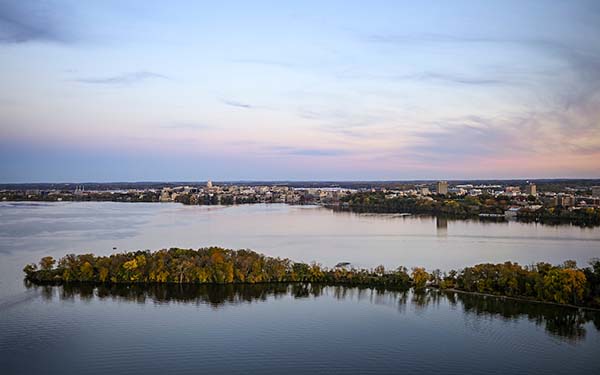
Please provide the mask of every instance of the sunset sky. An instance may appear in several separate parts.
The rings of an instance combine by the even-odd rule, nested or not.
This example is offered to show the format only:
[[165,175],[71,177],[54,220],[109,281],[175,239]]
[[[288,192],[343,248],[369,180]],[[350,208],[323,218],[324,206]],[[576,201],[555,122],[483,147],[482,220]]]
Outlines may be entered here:
[[321,180],[600,177],[600,1],[300,1],[296,2],[72,1],[0,1],[0,182],[222,180]]

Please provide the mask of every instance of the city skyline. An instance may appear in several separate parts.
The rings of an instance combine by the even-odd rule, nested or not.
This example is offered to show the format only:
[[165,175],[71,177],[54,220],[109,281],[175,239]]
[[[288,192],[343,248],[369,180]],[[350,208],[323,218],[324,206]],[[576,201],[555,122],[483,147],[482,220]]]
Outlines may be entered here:
[[179,1],[173,3],[48,1],[23,3],[0,0],[0,143],[0,182],[145,181],[191,181],[209,177],[215,181],[306,180],[434,180],[600,178],[600,3],[593,1],[415,2],[306,2],[295,4],[228,2],[210,5]]

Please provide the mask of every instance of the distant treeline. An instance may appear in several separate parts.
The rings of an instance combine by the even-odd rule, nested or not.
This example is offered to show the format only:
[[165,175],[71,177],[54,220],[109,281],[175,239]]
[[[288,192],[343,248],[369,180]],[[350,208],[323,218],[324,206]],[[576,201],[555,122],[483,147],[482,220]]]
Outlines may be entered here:
[[[376,192],[357,192],[341,199],[342,203],[339,208],[361,213],[400,213],[423,214],[462,218],[476,217],[480,214],[487,214],[504,215],[505,211],[513,204],[513,197],[484,194],[477,196],[460,196],[451,194],[446,196],[434,195],[429,199],[422,199],[415,197],[386,197],[386,193],[378,191]],[[545,207],[534,211],[523,209],[517,214],[517,218],[527,221],[536,221],[544,223],[572,223],[577,225],[588,226],[600,225],[600,210],[592,207],[576,210],[571,210],[559,206],[557,207]],[[531,203],[540,203],[536,197],[531,196],[525,199]]]
[[0,191],[0,200],[12,202],[30,201],[51,202],[63,201],[84,202],[142,202],[146,203],[159,202],[160,192],[155,191],[133,192],[123,192],[101,191],[89,192],[85,194],[76,194],[72,191],[66,191],[54,192],[50,194],[46,191],[31,192],[25,191]]
[[442,273],[439,269],[429,272],[420,267],[412,268],[410,274],[407,268],[401,266],[394,270],[386,270],[382,265],[371,269],[356,269],[343,264],[333,268],[326,268],[314,262],[310,264],[294,262],[288,259],[268,257],[250,250],[230,250],[214,247],[195,250],[175,248],[159,250],[155,252],[141,251],[116,254],[108,256],[96,256],[92,254],[66,255],[57,262],[51,257],[42,258],[38,265],[29,263],[24,269],[27,279],[35,283],[63,283],[150,284],[159,283],[182,284],[281,283],[312,283],[375,286],[387,288],[423,288],[427,286],[523,298],[556,303],[600,307],[600,259],[592,260],[588,268],[578,268],[574,261],[567,261],[559,266],[542,263],[523,267],[516,263],[483,264]]
[[517,214],[517,219],[524,221],[533,221],[545,224],[553,224],[570,223],[582,226],[596,226],[600,225],[600,209],[591,207],[583,208],[576,210],[570,210],[567,208],[558,206],[556,207],[544,207],[536,211],[522,210]]

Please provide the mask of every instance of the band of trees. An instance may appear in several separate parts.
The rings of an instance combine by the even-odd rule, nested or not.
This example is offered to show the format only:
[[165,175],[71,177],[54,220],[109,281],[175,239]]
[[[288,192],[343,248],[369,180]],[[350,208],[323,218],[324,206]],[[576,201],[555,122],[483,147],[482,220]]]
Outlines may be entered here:
[[[456,218],[465,218],[476,217],[480,214],[503,214],[511,205],[511,197],[505,196],[494,196],[487,194],[476,196],[462,196],[450,195],[444,196],[434,195],[431,200],[406,197],[387,198],[384,192],[358,192],[343,198],[341,205],[334,207],[336,209],[368,213],[403,213],[441,215]],[[584,226],[595,226],[600,225],[600,209],[592,207],[576,210],[570,210],[565,207],[558,206],[556,207],[543,207],[534,211],[523,209],[517,214],[517,218],[524,221],[536,221],[549,224],[556,223],[571,223]],[[530,196],[528,199],[532,204],[537,198]]]
[[558,267],[544,262],[525,267],[513,262],[498,264],[482,264],[442,273],[439,269],[428,273],[423,267],[414,267],[411,271],[401,266],[394,270],[386,270],[382,265],[372,269],[349,268],[345,263],[333,268],[325,268],[314,262],[310,264],[293,262],[288,259],[268,257],[250,250],[230,250],[214,247],[195,250],[175,248],[159,250],[155,252],[141,251],[115,254],[108,256],[96,256],[92,254],[66,255],[57,262],[50,256],[42,258],[38,265],[29,263],[23,270],[28,280],[39,283],[62,283],[81,282],[104,283],[156,283],[201,284],[308,282],[313,283],[380,286],[394,288],[422,288],[427,286],[532,299],[541,301],[595,307],[600,307],[600,258],[590,261],[590,267],[578,268],[574,261],[567,261]]

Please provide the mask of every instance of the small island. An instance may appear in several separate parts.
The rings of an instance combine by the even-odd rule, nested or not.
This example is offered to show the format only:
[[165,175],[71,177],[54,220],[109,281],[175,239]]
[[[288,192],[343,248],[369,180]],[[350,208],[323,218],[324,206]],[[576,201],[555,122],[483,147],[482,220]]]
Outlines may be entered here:
[[421,267],[415,267],[410,270],[402,266],[387,271],[382,265],[371,269],[358,269],[343,261],[333,268],[326,268],[317,263],[300,263],[285,259],[266,256],[250,250],[232,250],[214,247],[196,249],[169,248],[152,252],[148,250],[113,254],[108,256],[96,256],[92,254],[69,254],[57,261],[49,256],[42,258],[38,264],[27,264],[23,270],[28,281],[38,284],[96,283],[101,284],[160,284],[313,283],[337,285],[364,286],[400,289],[434,287],[442,289],[494,295],[553,303],[595,308],[600,308],[600,259],[592,259],[589,267],[579,268],[574,261],[567,261],[557,266],[546,263],[524,266],[510,262],[495,264],[480,264],[462,269],[443,272],[439,270],[428,271]]

